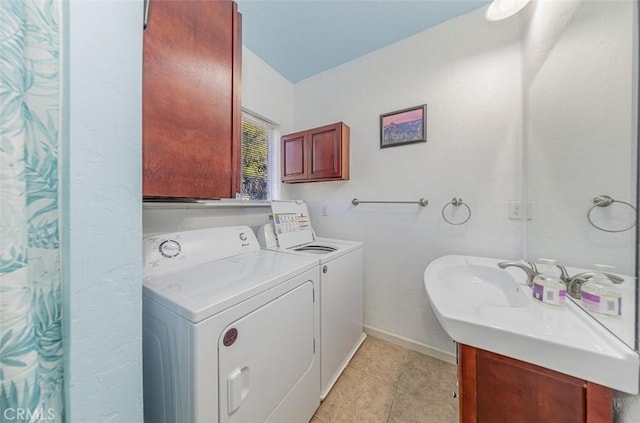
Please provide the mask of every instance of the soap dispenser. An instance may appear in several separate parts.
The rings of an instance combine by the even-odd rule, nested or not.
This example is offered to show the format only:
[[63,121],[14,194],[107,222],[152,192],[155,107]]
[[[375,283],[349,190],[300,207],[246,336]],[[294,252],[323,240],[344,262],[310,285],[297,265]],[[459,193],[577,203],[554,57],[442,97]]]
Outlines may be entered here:
[[566,297],[566,286],[558,276],[559,270],[555,264],[555,260],[549,259],[539,259],[538,269],[540,272],[533,280],[533,298],[544,303],[555,305],[564,305]]
[[581,288],[581,298],[584,305],[588,311],[606,315],[615,316],[622,315],[621,304],[622,297],[620,289],[612,283],[605,273],[606,271],[615,268],[612,266],[595,264],[596,271],[593,277],[586,281]]

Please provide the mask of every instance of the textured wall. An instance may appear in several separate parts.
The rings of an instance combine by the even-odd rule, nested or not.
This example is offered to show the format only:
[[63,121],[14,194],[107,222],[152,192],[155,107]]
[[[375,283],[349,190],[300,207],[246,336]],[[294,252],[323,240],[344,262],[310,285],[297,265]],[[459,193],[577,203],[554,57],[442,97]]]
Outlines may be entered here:
[[[607,194],[619,200],[635,203],[636,177],[636,138],[633,77],[632,69],[634,1],[610,2],[539,2],[532,8],[524,51],[528,104],[527,123],[528,197],[533,203],[533,218],[529,223],[527,239],[529,258],[551,257],[568,266],[592,268],[595,263],[614,265],[617,272],[632,276],[635,268],[635,234],[633,230],[617,233],[604,232],[589,225],[585,215],[595,194]],[[601,227],[618,230],[632,226],[635,216],[630,207],[617,203],[606,209],[597,208],[591,212],[592,220]],[[541,36],[555,33],[555,39]],[[568,14],[572,17],[569,25],[565,23]],[[570,4],[574,6],[574,13],[568,13]]]
[[293,123],[293,105],[294,85],[287,80],[247,48],[243,46],[242,55],[243,66],[242,93],[242,104],[243,108],[262,116],[280,125],[279,129],[281,133],[291,132]]
[[[307,200],[316,231],[322,236],[364,241],[365,324],[437,350],[453,353],[453,345],[441,328],[429,305],[423,283],[423,273],[429,262],[442,255],[459,254],[519,258],[521,251],[521,224],[507,219],[507,202],[520,197],[521,64],[520,49],[520,27],[517,19],[496,23],[486,22],[482,8],[295,85],[294,130],[303,129],[342,120],[351,128],[351,181],[288,185],[282,188],[284,197]],[[379,149],[379,114],[428,103],[427,143]],[[447,225],[440,215],[442,207],[455,196],[461,196],[472,208],[473,216],[467,224],[460,226]],[[424,209],[414,205],[350,205],[353,197],[365,200],[416,200],[425,195],[430,205]],[[459,210],[454,220],[462,218],[463,210]]]
[[66,419],[70,422],[142,422],[141,282],[142,278],[141,242],[142,230],[141,207],[141,146],[142,0],[92,1],[71,0],[65,3],[65,106],[65,152],[63,245],[65,366]]
[[144,218],[143,231],[145,236],[172,232],[224,226],[246,225],[251,227],[255,230],[266,223],[271,212],[271,208],[268,204],[264,207],[228,207],[214,206],[210,207],[202,206],[180,206],[173,204],[166,205],[153,203],[145,205],[143,213]]

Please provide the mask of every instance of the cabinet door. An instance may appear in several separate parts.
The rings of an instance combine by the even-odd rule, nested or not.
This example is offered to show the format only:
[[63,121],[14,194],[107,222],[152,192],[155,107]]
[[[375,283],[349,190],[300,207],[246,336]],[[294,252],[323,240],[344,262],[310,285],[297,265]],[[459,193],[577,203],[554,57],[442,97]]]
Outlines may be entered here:
[[231,198],[239,188],[240,136],[239,74],[240,70],[240,20],[235,3],[231,1],[162,1],[150,0],[149,20],[144,36],[143,101],[143,159],[144,165],[143,192],[144,196],[207,198]]
[[282,149],[282,182],[303,181],[307,179],[307,155],[306,132],[300,132],[283,136],[281,145]]
[[584,381],[562,375],[555,375],[525,365],[514,360],[505,360],[504,357],[483,352],[477,355],[477,377],[482,383],[477,384],[478,406],[478,420],[487,422],[498,421],[509,416],[521,416],[526,421],[533,422],[549,422],[556,421],[566,423],[583,423],[585,419],[585,397],[584,392],[585,386]]
[[347,158],[343,157],[343,141],[348,144],[348,137],[343,137],[343,129],[347,127],[341,123],[335,124],[309,130],[307,135],[309,147],[308,161],[308,179],[312,180],[327,179],[342,179],[343,161],[349,162],[348,153]]
[[460,421],[464,423],[511,421],[536,423],[543,422],[583,423],[612,421],[611,390],[570,376],[517,360],[464,345],[459,345],[459,369],[461,388]]

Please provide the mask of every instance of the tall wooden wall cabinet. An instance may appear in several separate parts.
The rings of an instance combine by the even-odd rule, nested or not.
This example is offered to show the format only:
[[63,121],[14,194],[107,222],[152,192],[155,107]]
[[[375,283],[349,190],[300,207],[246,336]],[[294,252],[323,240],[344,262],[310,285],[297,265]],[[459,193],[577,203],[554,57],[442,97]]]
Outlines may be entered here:
[[241,106],[240,101],[241,75],[241,18],[234,1],[197,1],[193,0],[171,1],[149,0],[148,24],[144,32],[143,99],[143,196],[148,197],[198,198],[230,198],[240,191]]

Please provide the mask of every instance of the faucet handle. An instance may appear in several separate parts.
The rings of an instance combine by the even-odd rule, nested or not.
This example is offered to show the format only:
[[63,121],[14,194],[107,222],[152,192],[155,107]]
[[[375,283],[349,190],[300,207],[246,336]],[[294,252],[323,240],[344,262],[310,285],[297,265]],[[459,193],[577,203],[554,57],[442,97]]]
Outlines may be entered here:
[[609,280],[611,282],[615,284],[621,284],[625,279],[609,272],[614,269],[615,269],[615,267],[610,265],[600,264],[595,264],[596,271],[606,276]]
[[571,278],[565,266],[561,265],[556,265],[556,267],[560,270],[561,274],[561,278],[566,284]]
[[616,284],[620,284],[624,282],[624,278],[621,277],[607,272],[604,272],[604,274],[612,283]]

